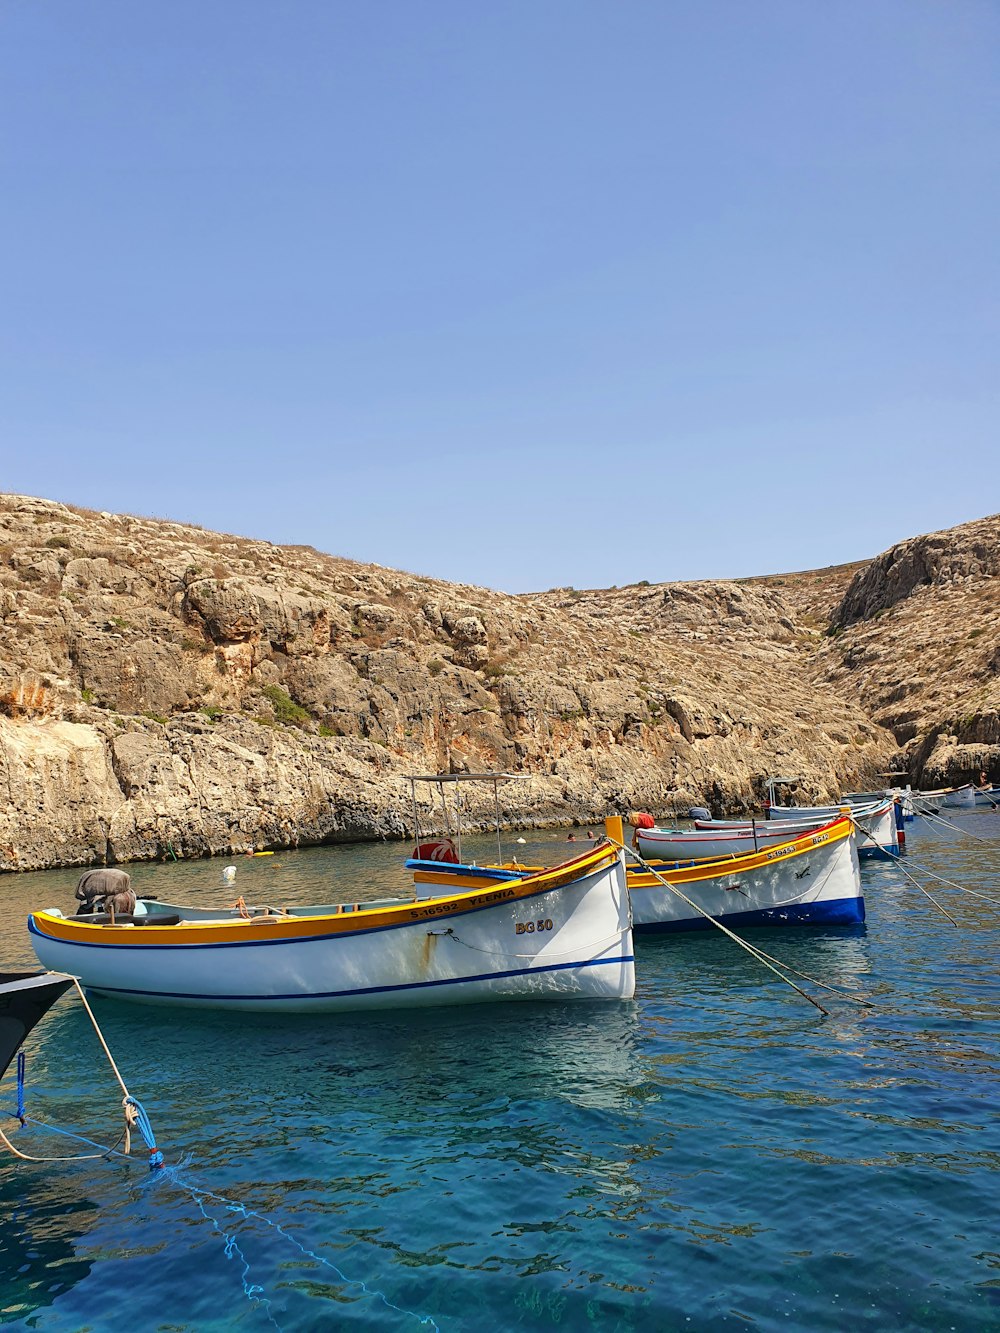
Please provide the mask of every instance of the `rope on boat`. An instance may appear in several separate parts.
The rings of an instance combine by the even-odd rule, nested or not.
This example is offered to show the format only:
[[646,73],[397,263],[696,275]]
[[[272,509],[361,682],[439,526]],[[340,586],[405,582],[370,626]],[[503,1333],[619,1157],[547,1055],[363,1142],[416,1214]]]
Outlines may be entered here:
[[[164,1166],[163,1154],[157,1147],[148,1114],[140,1102],[131,1095],[112,1055],[78,978],[73,977],[73,983],[123,1094],[122,1107],[125,1123],[121,1134],[113,1147],[105,1148],[91,1140],[75,1134],[68,1135],[102,1149],[99,1153],[65,1157],[42,1158],[24,1154],[13,1145],[1,1129],[0,1138],[13,1154],[25,1160],[39,1162],[52,1161],[90,1160],[116,1153],[119,1144],[124,1143],[124,1153],[117,1155],[128,1156],[131,1151],[131,1133],[133,1128],[138,1128],[149,1150],[149,1170],[159,1169]],[[26,1115],[24,1091],[25,1075],[25,1056],[23,1050],[18,1052],[17,1073],[17,1108],[14,1114],[23,1127],[27,1120],[56,1132],[67,1133]]]
[[115,1144],[108,1148],[101,1148],[100,1144],[81,1135],[49,1125],[32,1117],[17,1115],[23,1125],[27,1122],[95,1146],[101,1150],[95,1153],[63,1156],[37,1156],[21,1152],[0,1128],[0,1138],[13,1155],[23,1160],[34,1163],[67,1162],[106,1159],[116,1155],[125,1158],[126,1154],[118,1151],[118,1147],[126,1138],[128,1131],[127,1126],[122,1132]]
[[984,843],[991,843],[990,839],[984,837],[942,816],[938,812],[929,810],[919,812],[921,816],[929,820],[934,821],[962,834]]
[[23,1126],[26,1116],[26,1112],[24,1096],[26,1060],[23,1049],[18,1051],[17,1058],[17,1108],[15,1114]]
[[[743,948],[759,962],[825,1015],[829,1012],[818,1001],[797,985],[776,966],[774,959],[736,934],[658,872],[634,850],[608,836],[608,842],[626,852],[648,873],[717,928]],[[780,961],[780,966],[825,989],[832,991],[841,998],[864,1004],[868,1007],[874,1007],[871,1003],[820,981]]]
[[917,880],[899,862],[899,857],[893,855],[878,843],[877,839],[861,826],[852,816],[852,823],[859,834],[870,840],[877,849],[922,893],[929,899],[938,910],[958,928],[960,924]]

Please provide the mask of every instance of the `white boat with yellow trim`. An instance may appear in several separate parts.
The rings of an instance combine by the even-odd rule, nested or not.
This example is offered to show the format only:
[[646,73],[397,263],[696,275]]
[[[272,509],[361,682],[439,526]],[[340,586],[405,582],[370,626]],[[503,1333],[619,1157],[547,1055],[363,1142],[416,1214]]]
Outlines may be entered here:
[[818,817],[792,827],[760,820],[741,822],[730,827],[688,829],[684,830],[664,827],[636,828],[632,841],[633,845],[643,858],[650,861],[701,861],[751,853],[787,842],[795,834],[812,831],[829,822],[829,818]]
[[[843,817],[806,832],[793,832],[785,843],[737,856],[685,865],[655,864],[653,873],[630,866],[627,881],[632,904],[633,928],[636,934],[691,931],[708,927],[707,915],[730,926],[857,925],[865,920],[865,907],[852,819]],[[445,865],[430,861],[410,860],[417,892],[442,892],[449,886],[503,881],[508,876],[514,878],[523,871],[511,866]]]
[[214,911],[141,900],[131,918],[69,918],[52,909],[34,913],[27,919],[31,942],[42,965],[78,976],[91,992],[144,1003],[264,1011],[342,1011],[513,1000],[626,999],[634,994],[634,967],[629,903],[623,855],[606,843],[554,868],[413,901],[398,900],[284,910],[235,908]]
[[[865,920],[865,907],[853,823],[846,817],[792,837],[790,841],[732,858],[670,868],[655,866],[656,874],[632,869],[627,879],[632,900],[634,929],[638,933],[678,932],[706,928],[705,914],[732,927],[806,925],[810,926],[857,925]],[[694,909],[684,898],[698,905]]]
[[887,797],[877,802],[853,801],[847,798],[841,806],[815,807],[794,806],[790,807],[771,806],[768,811],[769,821],[791,822],[801,828],[803,823],[812,820],[833,820],[847,808],[856,826],[858,854],[863,858],[887,855],[897,856],[900,852],[899,833],[902,823],[902,810],[897,821],[895,797]]

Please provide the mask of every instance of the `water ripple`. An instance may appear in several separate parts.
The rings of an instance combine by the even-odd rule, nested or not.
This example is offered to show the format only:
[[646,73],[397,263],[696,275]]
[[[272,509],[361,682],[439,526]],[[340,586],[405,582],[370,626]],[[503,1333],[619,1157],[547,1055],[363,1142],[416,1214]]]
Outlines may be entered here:
[[[129,1084],[142,1096],[173,1168],[152,1177],[132,1164],[85,1163],[53,1169],[0,1159],[0,1321],[14,1329],[111,1329],[126,1298],[129,1322],[138,1329],[558,1329],[839,1330],[864,1325],[926,1330],[1000,1329],[1000,1254],[996,1242],[1000,1169],[1000,1001],[998,909],[939,885],[933,889],[961,923],[957,930],[889,867],[867,866],[868,929],[757,933],[760,946],[823,981],[876,1001],[872,1012],[836,1003],[825,1020],[717,937],[638,941],[635,1003],[504,1006],[325,1019],[174,1013],[103,1002],[99,1016]],[[65,1001],[37,1032],[29,1059],[29,1111],[111,1143],[118,1133],[118,1099],[80,1011]],[[361,899],[405,887],[396,847],[317,849],[238,866],[244,896],[302,903],[345,893]],[[1000,848],[914,829],[907,862],[1000,897]],[[139,886],[167,898],[221,895],[217,864],[137,867]],[[6,880],[10,919],[33,905],[70,900],[75,874],[50,872]],[[10,941],[8,964],[31,963],[25,938]],[[984,832],[1000,823],[990,815],[965,817]],[[542,837],[528,855],[559,849]],[[41,1130],[22,1131],[44,1153]]]

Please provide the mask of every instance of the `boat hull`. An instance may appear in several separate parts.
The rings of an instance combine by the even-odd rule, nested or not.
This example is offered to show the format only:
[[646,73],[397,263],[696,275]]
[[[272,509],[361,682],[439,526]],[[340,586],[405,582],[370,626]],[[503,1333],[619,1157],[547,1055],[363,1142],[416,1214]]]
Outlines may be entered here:
[[590,854],[593,868],[561,884],[557,874],[506,883],[478,891],[352,914],[217,922],[192,921],[173,926],[113,927],[76,925],[73,920],[39,912],[28,919],[33,949],[44,965],[78,975],[91,992],[142,1003],[259,1011],[328,1012],[477,1003],[502,1000],[626,999],[634,994],[634,969],[628,895],[621,856]]
[[[898,856],[900,852],[894,800],[881,802],[877,807],[856,805],[851,807],[851,816],[857,827],[857,853],[862,859],[884,855]],[[769,820],[783,822],[807,819],[835,819],[842,811],[842,807],[770,807]]]
[[699,861],[747,854],[786,842],[800,832],[811,831],[829,820],[817,819],[791,831],[758,821],[729,829],[682,831],[660,829],[636,830],[634,843],[641,856],[648,860],[665,861]]
[[637,934],[681,932],[708,928],[704,913],[729,926],[855,925],[864,922],[865,911],[856,846],[847,820],[737,862],[662,871],[662,878],[703,909],[699,912],[653,875],[634,872],[628,877],[633,909],[633,929]]

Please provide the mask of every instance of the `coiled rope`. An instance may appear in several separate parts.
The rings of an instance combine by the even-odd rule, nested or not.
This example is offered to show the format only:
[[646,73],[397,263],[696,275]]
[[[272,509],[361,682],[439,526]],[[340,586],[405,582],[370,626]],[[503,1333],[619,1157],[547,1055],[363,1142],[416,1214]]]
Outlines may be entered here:
[[[17,1067],[18,1079],[17,1110],[11,1114],[23,1125],[28,1121],[56,1132],[61,1132],[102,1149],[97,1153],[72,1156],[38,1157],[26,1154],[16,1148],[4,1132],[0,1129],[0,1139],[14,1155],[24,1160],[37,1162],[56,1161],[87,1160],[114,1155],[128,1156],[131,1152],[131,1134],[134,1127],[138,1129],[149,1151],[148,1165],[151,1171],[164,1167],[163,1153],[157,1147],[149,1117],[141,1103],[131,1095],[107,1044],[78,978],[74,977],[73,984],[93,1027],[102,1048],[123,1094],[122,1107],[125,1123],[121,1134],[112,1147],[104,1147],[83,1136],[63,1131],[25,1114],[24,1087],[25,1063],[23,1051],[19,1052]],[[117,1153],[119,1144],[124,1144],[124,1153]]]

